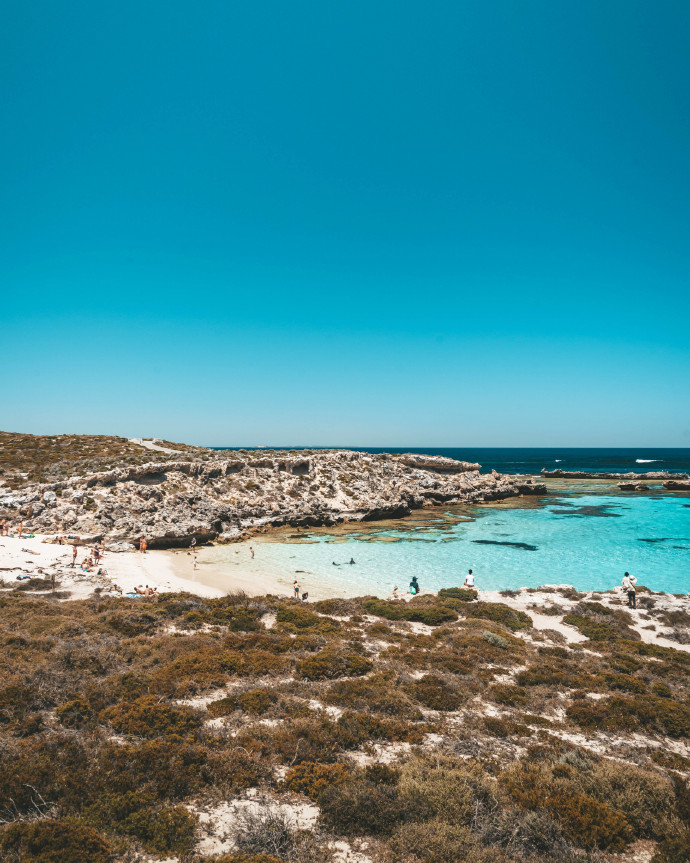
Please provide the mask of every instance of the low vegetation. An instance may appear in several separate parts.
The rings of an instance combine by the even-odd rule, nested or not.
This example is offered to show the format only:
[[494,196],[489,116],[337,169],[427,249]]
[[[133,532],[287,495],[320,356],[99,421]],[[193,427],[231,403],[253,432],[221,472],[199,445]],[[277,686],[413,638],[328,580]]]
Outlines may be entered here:
[[[215,600],[170,594],[144,609],[129,600],[101,599],[62,602],[17,591],[0,593],[0,859],[13,863],[108,863],[176,858],[182,863],[336,863],[334,841],[360,847],[374,863],[604,863],[644,840],[655,863],[687,861],[690,831],[690,654],[635,639],[626,611],[580,601],[569,616],[589,641],[567,647],[530,628],[532,618],[501,603],[480,602],[460,588],[405,603],[373,599],[328,600],[309,606],[268,597],[252,599],[240,594]],[[235,819],[222,854],[202,853],[202,809],[245,798],[251,788],[265,804]],[[316,805],[319,814],[313,830],[288,818],[279,805]],[[263,627],[269,613],[276,626]]]

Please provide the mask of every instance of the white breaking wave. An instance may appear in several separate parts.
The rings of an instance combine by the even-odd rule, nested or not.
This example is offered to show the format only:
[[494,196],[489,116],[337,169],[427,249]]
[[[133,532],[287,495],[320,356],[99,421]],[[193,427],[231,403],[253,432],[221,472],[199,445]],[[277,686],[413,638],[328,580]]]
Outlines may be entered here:
[[636,463],[650,463],[654,462],[661,461],[660,459],[638,459],[640,458],[636,459]]
[[556,461],[557,463],[563,461],[560,459],[555,459],[555,463]]

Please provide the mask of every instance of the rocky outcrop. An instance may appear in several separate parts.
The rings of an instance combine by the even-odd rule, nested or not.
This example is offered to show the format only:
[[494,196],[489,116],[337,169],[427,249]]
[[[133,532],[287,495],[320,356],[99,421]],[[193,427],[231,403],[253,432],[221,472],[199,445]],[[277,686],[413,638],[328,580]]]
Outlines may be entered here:
[[409,467],[442,473],[459,473],[471,471],[479,471],[481,467],[479,464],[460,461],[446,457],[436,456],[430,456],[414,454],[405,454],[400,457],[400,461]]
[[690,491],[690,476],[685,478],[675,479],[669,480],[663,483],[664,488],[671,490],[686,491]]
[[515,496],[545,493],[545,486],[526,477],[479,473],[479,466],[446,458],[337,451],[319,451],[308,454],[285,451],[254,457],[247,453],[202,460],[179,459],[128,465],[0,494],[0,515],[24,518],[25,528],[40,532],[103,536],[110,542],[134,543],[145,536],[150,548],[187,546],[194,536],[199,544],[216,539],[231,541],[273,526],[307,526],[330,525],[347,520],[375,520],[404,517],[417,508],[443,503],[478,503]]
[[644,492],[649,491],[649,487],[646,483],[640,482],[637,483],[633,482],[623,482],[618,484],[619,488],[624,491],[629,491]]
[[690,475],[686,474],[677,474],[666,471],[652,471],[640,473],[632,472],[623,472],[619,473],[611,472],[602,472],[568,471],[556,469],[550,471],[543,468],[540,474],[545,478],[599,479],[626,480],[640,481],[647,480],[690,480]]

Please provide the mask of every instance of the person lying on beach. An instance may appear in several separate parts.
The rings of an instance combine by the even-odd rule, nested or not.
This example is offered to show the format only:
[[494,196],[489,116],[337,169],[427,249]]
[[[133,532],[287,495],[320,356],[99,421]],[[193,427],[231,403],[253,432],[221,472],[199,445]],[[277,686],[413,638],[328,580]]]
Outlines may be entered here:
[[25,548],[21,548],[21,551],[26,553],[30,553],[34,555],[38,555],[40,553],[36,551],[31,549]]
[[[146,595],[144,590],[140,586],[136,586],[132,589],[134,593],[141,596]],[[147,588],[148,590],[148,585]]]

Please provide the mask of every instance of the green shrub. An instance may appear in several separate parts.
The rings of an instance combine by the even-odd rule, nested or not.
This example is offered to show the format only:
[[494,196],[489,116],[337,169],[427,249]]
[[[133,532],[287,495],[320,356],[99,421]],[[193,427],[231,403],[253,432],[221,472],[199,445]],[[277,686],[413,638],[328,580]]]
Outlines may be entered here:
[[443,623],[457,620],[458,616],[455,611],[442,604],[414,605],[403,602],[388,602],[383,600],[373,599],[364,601],[363,605],[368,614],[392,620],[401,620],[425,623],[430,626],[438,626]]
[[162,855],[190,853],[194,845],[197,820],[184,806],[164,806],[157,809],[141,809],[131,813],[119,827],[121,831],[138,839],[146,850]]
[[472,588],[452,587],[450,588],[444,588],[439,590],[438,593],[439,598],[451,598],[466,602],[475,601],[478,597],[478,592]]
[[658,847],[656,853],[650,863],[686,863],[690,858],[690,830],[680,836],[671,838],[667,838],[662,841]]
[[443,679],[433,675],[427,675],[403,687],[406,692],[412,698],[430,709],[441,711],[450,711],[457,710],[464,700],[456,688],[446,683]]
[[277,609],[276,622],[281,629],[293,632],[312,631],[322,633],[334,633],[342,630],[339,622],[326,617],[322,617],[310,610],[306,605],[298,603],[287,605],[282,605]]
[[490,631],[484,631],[482,634],[482,638],[488,643],[501,649],[506,649],[509,643],[505,638],[498,634]]
[[583,728],[597,727],[606,730],[623,730],[632,731],[642,729],[676,738],[686,738],[690,736],[690,707],[687,703],[681,704],[670,699],[651,696],[633,697],[612,696],[595,702],[580,700],[573,702],[565,711],[571,721]]
[[321,792],[350,778],[352,771],[346,765],[339,763],[326,764],[315,762],[303,762],[290,768],[285,778],[285,786],[288,790],[306,795],[316,802]]
[[231,695],[208,704],[207,709],[210,714],[215,717],[227,715],[238,709],[257,715],[263,714],[279,701],[279,695],[267,689],[253,689],[236,695]]
[[400,821],[405,817],[396,786],[387,784],[375,784],[367,779],[362,773],[357,776],[323,789],[319,796],[320,820],[325,827],[343,835],[352,836],[370,835],[383,836],[390,835]]
[[88,701],[80,696],[56,708],[55,712],[58,719],[64,726],[72,728],[78,728],[83,726],[92,718],[91,707]]
[[321,680],[349,676],[363,676],[373,669],[373,663],[369,659],[351,651],[346,651],[326,648],[315,655],[307,658],[297,664],[297,671],[299,675],[309,680]]
[[531,628],[533,624],[532,618],[527,614],[521,611],[516,610],[503,603],[494,603],[481,601],[467,607],[465,614],[467,618],[473,618],[493,621],[501,624],[509,628],[514,631]]
[[423,863],[458,863],[464,861],[498,860],[498,856],[482,857],[482,851],[472,833],[470,828],[438,819],[421,822],[414,821],[405,823],[398,826],[389,844],[396,860],[407,859],[407,855],[412,854],[415,860],[423,861]]
[[109,723],[116,732],[148,738],[173,735],[186,736],[195,733],[202,723],[200,719],[191,709],[174,707],[160,701],[152,695],[141,697],[130,703],[124,702],[105,709],[99,716],[100,721]]
[[513,736],[529,736],[533,733],[527,726],[517,723],[508,718],[488,716],[484,718],[484,725],[488,733],[494,737],[505,738]]
[[491,700],[500,704],[511,706],[524,706],[527,702],[527,696],[522,687],[504,684],[497,684],[489,688],[488,695]]
[[324,695],[324,702],[358,710],[368,709],[373,712],[386,714],[414,720],[421,718],[421,713],[409,700],[405,694],[381,676],[362,679],[338,681],[331,686]]
[[2,859],[19,863],[108,863],[111,857],[111,848],[104,838],[94,829],[79,822],[80,821],[61,820],[44,820],[36,822],[17,822],[9,825],[0,835],[0,849],[3,853]]

